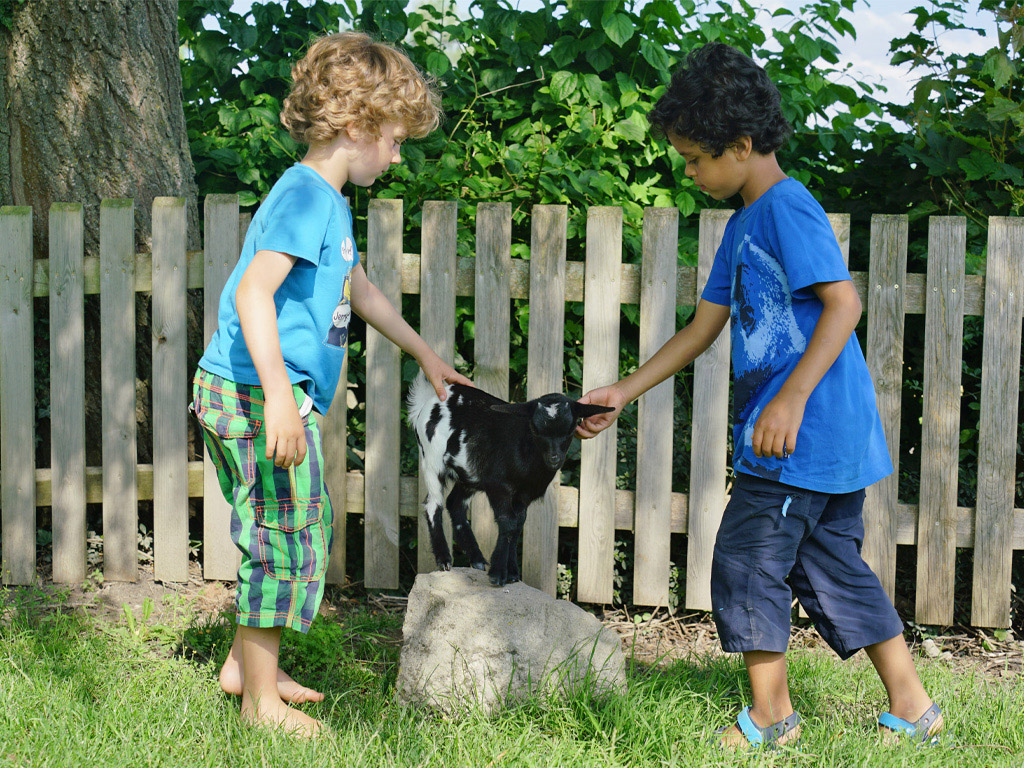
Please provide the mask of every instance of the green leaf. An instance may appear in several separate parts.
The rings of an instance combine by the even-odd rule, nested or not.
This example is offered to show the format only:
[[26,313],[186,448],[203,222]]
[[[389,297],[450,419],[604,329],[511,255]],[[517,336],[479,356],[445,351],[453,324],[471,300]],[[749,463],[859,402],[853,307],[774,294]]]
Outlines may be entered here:
[[426,57],[427,71],[436,77],[441,77],[451,70],[451,66],[450,61],[447,55],[440,51],[430,51]]
[[628,16],[622,13],[614,13],[604,20],[602,25],[605,33],[610,41],[620,47],[630,39],[631,39],[635,31],[635,26]]
[[601,78],[594,74],[587,74],[582,75],[582,82],[583,90],[592,101],[599,102],[603,93],[607,90],[607,87]]
[[983,179],[995,174],[999,169],[999,165],[988,155],[983,154],[979,152],[974,152],[969,156],[958,160],[957,164],[961,170],[965,172],[967,181],[973,181]]
[[593,67],[596,72],[601,73],[614,63],[614,58],[611,52],[605,47],[602,47],[589,51],[585,55],[587,62]]
[[1004,88],[1017,73],[1016,68],[1004,51],[995,52],[986,59],[982,70],[982,74],[992,76],[995,87],[1000,90]]
[[240,182],[248,185],[257,183],[260,179],[259,171],[255,168],[250,167],[248,168],[241,168],[235,173]]
[[551,58],[558,67],[563,67],[574,60],[578,54],[579,48],[578,42],[575,38],[564,35],[556,40],[549,54]]
[[489,92],[496,91],[510,84],[515,76],[514,72],[507,69],[492,68],[484,70],[481,74],[481,81]]
[[631,119],[625,119],[616,123],[614,127],[614,132],[631,141],[642,142],[646,135],[645,129]]
[[243,162],[241,156],[236,150],[225,148],[218,148],[210,151],[209,156],[220,164],[233,167]]
[[640,50],[643,57],[651,66],[660,71],[668,71],[671,65],[672,60],[662,47],[649,39],[643,38],[640,43]]
[[259,197],[251,191],[243,190],[238,193],[240,207],[251,207],[257,205],[259,202]]
[[550,91],[552,98],[559,102],[565,102],[577,89],[578,85],[577,76],[571,72],[563,71],[557,71],[552,76],[549,85]]
[[818,59],[821,55],[821,48],[817,41],[801,33],[797,33],[794,37],[794,43],[797,50],[801,57],[808,63],[812,63]]

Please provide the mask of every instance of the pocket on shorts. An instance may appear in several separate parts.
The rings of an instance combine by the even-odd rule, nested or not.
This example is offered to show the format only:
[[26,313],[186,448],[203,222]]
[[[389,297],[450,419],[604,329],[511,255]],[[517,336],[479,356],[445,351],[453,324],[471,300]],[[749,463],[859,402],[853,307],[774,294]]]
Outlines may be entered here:
[[197,417],[204,428],[224,439],[252,439],[258,435],[262,427],[262,421],[254,418],[243,409],[238,400],[233,399],[226,403],[215,404],[201,396],[196,398],[194,406]]
[[252,505],[257,524],[264,527],[289,533],[301,530],[321,521],[323,513],[323,501],[319,498],[302,501],[298,503],[291,499],[281,502],[270,500],[253,500]]
[[272,578],[306,582],[316,581],[323,577],[327,564],[328,555],[327,526],[323,519],[324,502],[319,498],[302,504],[252,501],[260,564],[267,575]]

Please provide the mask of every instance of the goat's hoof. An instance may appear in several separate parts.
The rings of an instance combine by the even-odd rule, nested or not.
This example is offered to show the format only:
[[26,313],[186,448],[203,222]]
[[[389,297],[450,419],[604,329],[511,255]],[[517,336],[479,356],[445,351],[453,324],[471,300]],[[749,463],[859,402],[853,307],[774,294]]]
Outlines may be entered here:
[[487,561],[479,561],[472,563],[472,568],[483,571],[487,570]]
[[452,562],[440,562],[436,564],[439,571],[450,571],[452,566]]
[[492,575],[490,577],[490,581],[495,587],[499,587],[503,586],[507,582],[502,578],[498,576]]

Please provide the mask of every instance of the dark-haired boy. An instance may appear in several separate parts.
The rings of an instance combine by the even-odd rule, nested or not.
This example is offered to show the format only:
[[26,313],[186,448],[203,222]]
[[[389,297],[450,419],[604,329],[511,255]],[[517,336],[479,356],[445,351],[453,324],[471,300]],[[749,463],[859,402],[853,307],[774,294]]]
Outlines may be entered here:
[[861,558],[863,489],[892,472],[870,377],[854,332],[862,308],[824,211],[802,184],[786,176],[774,156],[792,130],[781,112],[779,92],[761,67],[732,47],[715,42],[691,52],[648,117],[654,130],[666,136],[685,161],[685,175],[715,200],[740,196],[744,205],[730,219],[693,319],[633,374],[584,396],[580,401],[615,407],[616,411],[587,418],[577,432],[589,438],[610,424],[625,404],[678,371],[709,347],[730,318],[734,383],[734,486],[716,539],[711,580],[713,614],[724,650],[742,653],[751,683],[752,705],[742,710],[733,726],[719,730],[724,746],[784,744],[799,737],[799,719],[790,702],[786,670],[792,594],[796,593],[823,638],[844,660],[864,647],[887,691],[890,707],[878,720],[882,732],[908,734],[918,742],[929,743],[942,727],[942,714],[923,688],[902,635],[902,622],[872,571]]

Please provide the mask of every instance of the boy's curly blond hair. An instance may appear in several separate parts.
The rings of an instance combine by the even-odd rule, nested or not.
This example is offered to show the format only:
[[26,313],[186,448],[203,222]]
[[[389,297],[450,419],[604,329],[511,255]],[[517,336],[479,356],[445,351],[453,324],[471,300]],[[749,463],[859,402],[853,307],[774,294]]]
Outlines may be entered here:
[[314,41],[303,58],[291,70],[293,86],[285,101],[280,117],[281,123],[295,140],[306,144],[330,142],[346,129],[359,138],[378,139],[385,123],[393,122],[404,126],[410,137],[419,138],[433,131],[440,122],[440,99],[431,81],[401,52],[392,46],[372,40],[367,34],[346,32],[320,37]]

